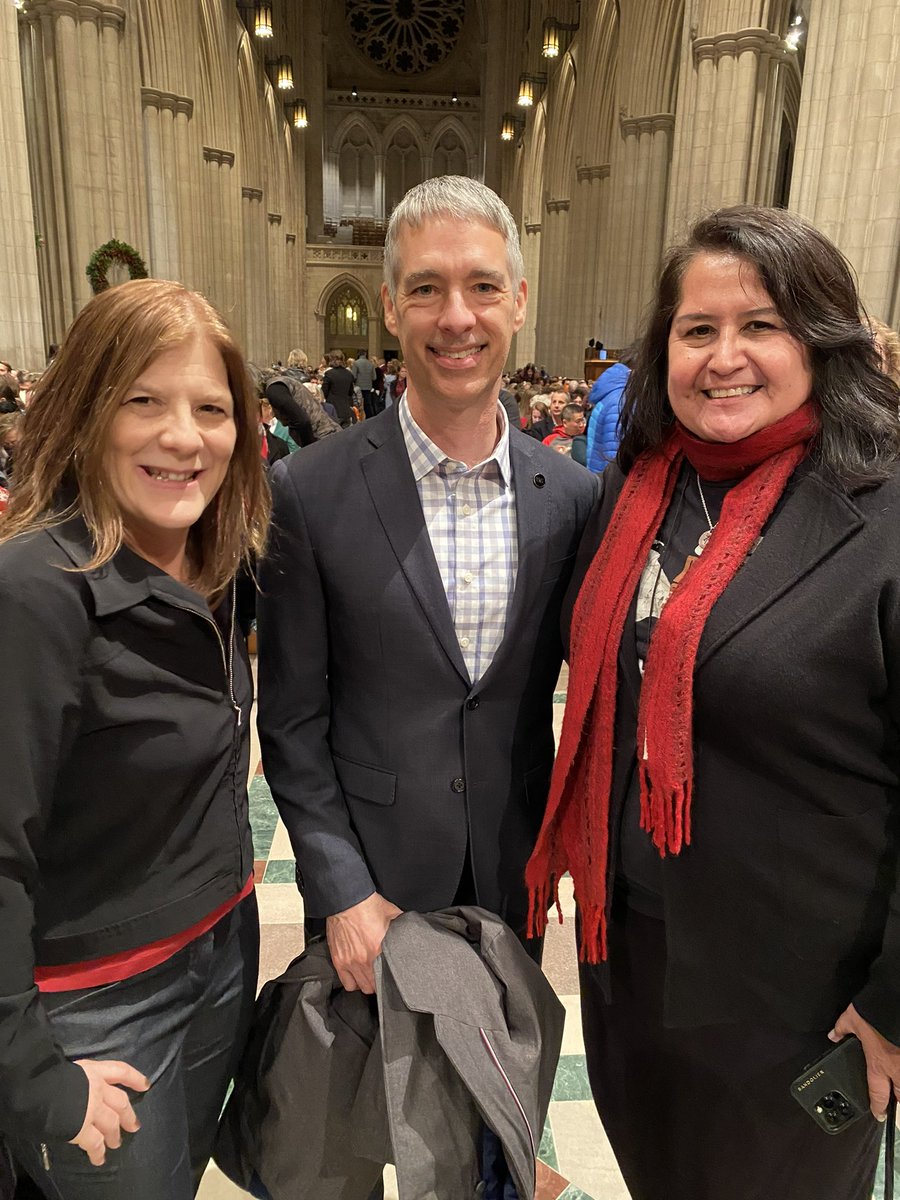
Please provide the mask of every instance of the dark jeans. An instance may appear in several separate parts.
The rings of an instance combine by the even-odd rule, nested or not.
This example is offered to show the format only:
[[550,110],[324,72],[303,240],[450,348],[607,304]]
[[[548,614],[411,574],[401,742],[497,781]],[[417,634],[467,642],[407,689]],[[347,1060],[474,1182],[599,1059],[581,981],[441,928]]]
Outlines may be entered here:
[[376,402],[376,394],[373,390],[361,389],[365,416],[368,418],[374,417],[377,413]]
[[43,995],[42,1000],[58,1043],[69,1058],[120,1059],[134,1066],[152,1080],[149,1092],[131,1097],[142,1128],[135,1134],[124,1134],[122,1148],[106,1151],[106,1165],[95,1168],[81,1149],[65,1142],[48,1144],[49,1171],[44,1168],[40,1144],[17,1141],[12,1146],[14,1155],[49,1200],[192,1200],[209,1159],[221,1108],[252,1017],[258,967],[259,931],[255,893],[250,895],[209,931],[166,962],[131,979],[91,989]]
[[870,1200],[882,1127],[868,1116],[835,1137],[825,1134],[788,1093],[790,1082],[828,1047],[826,1031],[805,1033],[746,1022],[673,1029],[663,1024],[663,998],[666,958],[665,923],[622,907],[611,920],[608,940],[613,1003],[605,1004],[596,968],[583,964],[580,969],[585,1050],[593,1098],[633,1200],[856,1200]]

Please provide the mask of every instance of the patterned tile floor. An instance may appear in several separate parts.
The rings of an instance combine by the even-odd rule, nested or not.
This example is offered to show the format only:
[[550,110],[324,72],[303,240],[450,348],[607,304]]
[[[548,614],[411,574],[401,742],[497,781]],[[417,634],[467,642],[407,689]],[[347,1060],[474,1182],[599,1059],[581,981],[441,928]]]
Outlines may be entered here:
[[[567,1011],[562,1051],[547,1122],[540,1148],[536,1200],[628,1200],[629,1196],[592,1103],[586,1074],[578,1008],[577,963],[574,942],[574,910],[570,884],[561,894],[565,925],[550,924],[545,944],[543,967]],[[302,948],[302,903],[294,883],[294,864],[288,836],[275,808],[259,762],[259,750],[254,731],[251,761],[258,764],[250,783],[250,811],[256,857],[255,868],[261,925],[260,984],[280,973]],[[211,1166],[201,1187],[197,1200],[236,1200],[246,1196]],[[566,696],[567,671],[565,666],[554,697],[557,739]],[[397,1200],[396,1180],[390,1167],[386,1173],[385,1200]],[[875,1195],[883,1194],[881,1168]]]

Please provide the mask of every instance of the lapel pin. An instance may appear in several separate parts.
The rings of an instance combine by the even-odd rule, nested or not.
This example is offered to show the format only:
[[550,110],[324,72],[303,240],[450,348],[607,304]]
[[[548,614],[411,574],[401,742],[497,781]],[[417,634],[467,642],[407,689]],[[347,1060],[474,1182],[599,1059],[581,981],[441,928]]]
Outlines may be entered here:
[[538,488],[544,487],[545,483],[545,477],[542,473],[538,473],[533,477],[533,481],[534,485]]

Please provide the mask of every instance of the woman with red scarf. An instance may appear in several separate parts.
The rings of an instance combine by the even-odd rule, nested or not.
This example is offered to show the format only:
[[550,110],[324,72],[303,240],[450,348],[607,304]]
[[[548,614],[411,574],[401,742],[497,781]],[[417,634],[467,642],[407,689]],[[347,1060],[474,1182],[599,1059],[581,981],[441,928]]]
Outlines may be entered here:
[[[545,820],[528,871],[534,932],[541,932],[560,877],[570,871],[579,912],[583,1026],[593,1096],[634,1200],[868,1200],[890,1091],[900,1092],[900,442],[897,386],[883,375],[847,264],[827,238],[788,211],[743,207],[722,210],[697,223],[688,242],[669,253],[626,396],[622,441],[579,555],[564,619],[571,640],[568,702]],[[803,1068],[846,1034],[856,1034],[866,1055],[871,1112],[836,1137],[826,1137],[788,1092]]]

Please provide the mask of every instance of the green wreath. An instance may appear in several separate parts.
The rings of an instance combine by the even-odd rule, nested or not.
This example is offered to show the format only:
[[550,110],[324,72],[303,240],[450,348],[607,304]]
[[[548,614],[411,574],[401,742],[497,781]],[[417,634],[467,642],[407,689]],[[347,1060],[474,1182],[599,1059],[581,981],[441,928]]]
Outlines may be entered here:
[[148,278],[148,271],[145,263],[136,250],[126,243],[113,239],[98,248],[91,256],[86,271],[94,294],[98,294],[110,286],[106,273],[113,263],[119,263],[127,268],[131,279]]

